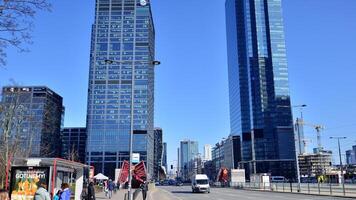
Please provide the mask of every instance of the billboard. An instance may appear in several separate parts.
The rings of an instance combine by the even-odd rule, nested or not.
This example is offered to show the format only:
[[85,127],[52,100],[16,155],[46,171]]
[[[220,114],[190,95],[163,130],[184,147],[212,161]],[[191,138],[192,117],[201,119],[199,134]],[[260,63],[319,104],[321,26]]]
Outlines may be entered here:
[[43,184],[47,186],[46,190],[48,190],[49,182],[49,176],[50,168],[48,167],[13,167],[11,170],[11,180],[10,191],[11,199],[14,200],[33,200],[36,192],[40,185]]

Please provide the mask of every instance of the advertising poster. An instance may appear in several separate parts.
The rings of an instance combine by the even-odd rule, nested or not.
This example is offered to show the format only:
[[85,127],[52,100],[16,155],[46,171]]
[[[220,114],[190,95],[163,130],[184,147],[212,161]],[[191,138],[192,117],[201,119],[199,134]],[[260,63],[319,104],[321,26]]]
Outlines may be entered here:
[[11,200],[33,200],[36,192],[40,185],[43,184],[47,186],[46,190],[48,190],[49,180],[49,168],[47,167],[13,167],[11,171],[11,185],[10,190]]

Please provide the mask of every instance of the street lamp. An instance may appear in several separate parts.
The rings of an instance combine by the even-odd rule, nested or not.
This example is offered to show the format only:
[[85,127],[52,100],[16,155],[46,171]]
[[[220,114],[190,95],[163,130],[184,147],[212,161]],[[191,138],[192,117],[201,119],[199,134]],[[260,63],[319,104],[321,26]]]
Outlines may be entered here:
[[[298,119],[297,121],[298,127],[298,141],[299,151],[301,151],[301,140],[300,125],[303,125],[303,112],[302,112],[304,107],[307,107],[307,105],[303,104],[301,105],[295,105],[291,107],[294,108],[300,108],[301,116],[301,122],[300,124]],[[301,185],[300,171],[299,160],[298,152],[296,150],[296,162],[297,174],[298,188],[298,192],[300,192],[301,188],[300,189]]]
[[[135,84],[135,61],[118,61],[107,59],[103,62],[110,65],[114,63],[122,64],[123,63],[132,63],[132,67],[131,86],[131,106],[130,123],[130,127],[129,154],[129,164],[128,191],[128,196],[129,200],[132,200],[132,194],[133,194],[131,190],[132,190],[132,170],[131,172],[132,164],[133,142],[134,126],[134,119],[133,121],[134,115],[134,94],[135,88],[134,90]],[[142,62],[141,61],[137,63],[139,63],[143,64],[160,65],[161,63],[160,61]]]
[[344,197],[345,195],[345,183],[344,178],[343,167],[341,153],[340,143],[340,139],[345,139],[348,137],[344,137],[340,136],[342,137],[330,137],[330,139],[337,139],[338,141],[338,146],[339,154],[341,174],[343,191]]

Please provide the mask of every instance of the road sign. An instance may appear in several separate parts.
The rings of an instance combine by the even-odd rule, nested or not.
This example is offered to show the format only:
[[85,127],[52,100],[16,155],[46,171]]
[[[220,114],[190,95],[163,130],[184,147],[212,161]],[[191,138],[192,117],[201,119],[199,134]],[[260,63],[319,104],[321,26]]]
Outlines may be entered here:
[[133,153],[132,156],[132,163],[134,163],[135,164],[140,162],[140,154],[138,153]]

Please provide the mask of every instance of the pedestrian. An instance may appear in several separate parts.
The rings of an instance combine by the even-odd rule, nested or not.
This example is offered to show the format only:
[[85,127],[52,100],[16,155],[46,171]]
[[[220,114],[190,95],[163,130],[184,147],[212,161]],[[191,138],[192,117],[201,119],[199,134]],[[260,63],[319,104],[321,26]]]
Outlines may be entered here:
[[67,183],[62,183],[61,187],[62,191],[60,195],[60,200],[70,200],[71,194],[71,192],[69,188],[69,184]]
[[86,200],[95,200],[95,191],[93,182],[90,182],[88,188],[88,199]]
[[1,189],[0,192],[0,200],[10,200],[9,195],[7,190]]
[[108,182],[106,179],[104,182],[104,186],[105,196],[108,197]]
[[142,192],[143,200],[146,200],[148,189],[148,181],[145,181],[145,182],[141,184],[141,188]]
[[58,190],[56,194],[53,196],[53,200],[60,200],[61,190]]
[[47,185],[43,183],[41,183],[35,194],[34,199],[35,200],[51,200],[50,196],[47,190]]
[[111,179],[110,179],[108,183],[108,191],[109,199],[111,199],[112,195],[115,185]]

